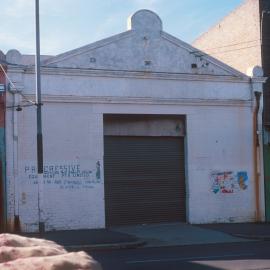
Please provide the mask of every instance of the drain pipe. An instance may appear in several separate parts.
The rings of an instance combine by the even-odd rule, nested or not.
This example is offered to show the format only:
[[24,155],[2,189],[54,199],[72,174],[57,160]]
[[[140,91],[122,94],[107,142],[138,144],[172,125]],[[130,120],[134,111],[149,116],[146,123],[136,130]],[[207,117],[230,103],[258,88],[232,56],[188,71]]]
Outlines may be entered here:
[[263,83],[267,80],[263,76],[263,72],[262,67],[256,66],[248,70],[247,75],[250,76],[250,82],[252,91],[253,103],[253,151],[254,173],[254,177],[255,199],[255,221],[257,222],[265,220],[265,214],[264,191],[264,178],[263,155],[263,151],[262,124],[263,102]]
[[18,179],[19,181],[18,174],[18,111],[15,109],[18,104],[20,104],[20,100],[19,91],[17,90],[9,90],[9,93],[12,94],[13,98],[13,106],[14,108],[12,113],[13,123],[13,135],[12,133],[13,141],[13,170],[14,190],[14,197],[15,195],[14,202],[14,216],[13,231],[16,232],[20,232],[21,228],[20,229],[20,224],[19,203],[19,186]]
[[260,177],[262,172],[260,166],[260,140],[259,135],[260,137],[261,130],[259,130],[258,119],[259,121],[259,113],[262,93],[257,91],[254,91],[255,99],[255,109],[253,115],[253,130],[254,136],[253,134],[254,140],[253,144],[254,152],[254,167],[255,187],[255,191],[256,209],[256,213],[255,218],[256,222],[261,221],[260,206]]

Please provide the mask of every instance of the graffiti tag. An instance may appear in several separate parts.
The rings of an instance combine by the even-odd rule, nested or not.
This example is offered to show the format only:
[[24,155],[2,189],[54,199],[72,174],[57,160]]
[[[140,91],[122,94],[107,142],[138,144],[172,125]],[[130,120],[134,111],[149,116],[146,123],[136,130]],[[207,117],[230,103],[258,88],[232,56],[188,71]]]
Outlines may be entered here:
[[213,193],[217,194],[218,193],[228,194],[229,193],[234,193],[238,191],[245,190],[248,188],[248,175],[246,171],[242,171],[236,172],[230,171],[216,172],[216,171],[211,173],[211,181],[212,185],[211,189]]

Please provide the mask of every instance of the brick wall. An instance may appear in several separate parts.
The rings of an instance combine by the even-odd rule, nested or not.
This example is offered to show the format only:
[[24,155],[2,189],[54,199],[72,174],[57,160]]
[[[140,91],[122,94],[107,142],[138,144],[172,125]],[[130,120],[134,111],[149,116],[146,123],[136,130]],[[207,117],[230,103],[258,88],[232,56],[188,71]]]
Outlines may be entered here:
[[[263,67],[265,75],[265,76],[270,77],[270,14],[265,13],[262,11],[265,11],[269,12],[270,10],[270,4],[269,0],[266,1],[264,0],[261,3],[260,7],[261,11],[260,13],[262,17],[261,16],[262,26],[262,47]],[[270,127],[270,81],[268,80],[264,86],[264,122],[266,126]]]
[[[196,47],[212,55],[216,58],[228,64],[244,73],[246,72],[247,68],[255,65],[259,65],[263,67],[266,77],[270,77],[270,14],[265,14],[261,16],[263,10],[270,11],[270,4],[269,0],[245,0],[243,4],[229,14],[207,32],[200,36],[193,44]],[[264,126],[270,126],[270,80],[264,86]],[[262,48],[260,41],[262,33]],[[261,33],[261,23],[263,27]]]
[[193,45],[218,59],[245,73],[249,67],[256,65],[261,65],[260,32],[259,1],[257,0],[247,0],[240,6],[201,36],[194,41]]

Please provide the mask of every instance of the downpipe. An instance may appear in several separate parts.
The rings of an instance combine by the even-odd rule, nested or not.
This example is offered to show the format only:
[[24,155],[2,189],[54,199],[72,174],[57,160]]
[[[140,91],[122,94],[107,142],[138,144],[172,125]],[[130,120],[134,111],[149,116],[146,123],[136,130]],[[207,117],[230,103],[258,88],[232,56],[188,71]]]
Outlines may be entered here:
[[[19,181],[18,174],[18,112],[16,109],[13,109],[13,167],[14,187],[14,197],[15,195],[14,202],[14,221],[13,228],[14,232],[20,232],[21,230],[20,222],[19,205],[19,186],[18,179]],[[13,104],[14,108],[20,103],[20,98],[18,94],[16,92],[10,91],[13,95]]]
[[260,182],[261,170],[260,165],[261,161],[260,152],[260,144],[261,146],[260,139],[260,133],[258,119],[259,121],[260,106],[262,93],[258,91],[254,91],[255,99],[255,109],[253,115],[253,151],[254,169],[255,189],[255,205],[256,209],[255,218],[256,222],[257,222],[261,221],[260,200]]

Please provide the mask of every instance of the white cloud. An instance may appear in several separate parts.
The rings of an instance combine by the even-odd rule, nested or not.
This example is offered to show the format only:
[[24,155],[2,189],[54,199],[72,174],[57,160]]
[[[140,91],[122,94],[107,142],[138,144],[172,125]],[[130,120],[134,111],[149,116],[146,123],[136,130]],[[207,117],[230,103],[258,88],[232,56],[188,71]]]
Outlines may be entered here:
[[137,7],[139,9],[143,8],[148,9],[155,9],[161,4],[163,4],[161,3],[165,1],[163,0],[132,0],[133,4],[134,2],[135,7]]
[[[33,17],[34,19],[35,13],[35,1],[33,0],[7,0],[5,4],[1,6],[2,10],[2,14],[6,16],[11,19],[12,18],[25,18],[29,16]],[[39,3],[40,13],[41,15],[50,13],[50,15],[58,15],[63,14],[66,10],[65,11],[65,6],[73,2],[70,0],[65,0],[65,4],[64,6],[62,1],[48,0],[40,0]]]
[[[32,52],[35,45],[34,44],[34,39],[33,41],[30,39],[26,38],[22,38],[18,36],[9,33],[1,32],[0,33],[0,41],[1,47],[0,49],[6,52],[11,49],[17,49],[21,50],[25,52]],[[19,43],[19,47],[18,45]]]
[[[194,5],[198,7],[197,0],[166,1],[164,0],[98,0],[66,0],[62,1],[52,0],[40,0],[41,53],[52,54],[60,53],[112,35],[126,30],[126,23],[127,17],[140,9],[149,9],[157,13],[163,21],[164,30],[181,38],[190,39],[190,32],[193,36],[198,35],[196,29],[202,29],[202,26],[208,27],[210,19],[205,17],[210,14],[204,6],[200,9],[194,9]],[[0,50],[6,51],[15,47],[23,53],[35,53],[35,0],[1,0]],[[211,4],[211,0],[202,0]],[[225,4],[223,5],[228,5],[227,0],[223,0]]]
[[141,6],[141,4],[150,5],[154,5],[159,3],[163,0],[133,0],[136,4],[140,4]]
[[[156,11],[158,6],[166,0],[128,0],[108,0],[104,1],[96,0],[91,0],[91,3],[86,0],[79,0],[76,4],[74,0],[57,1],[53,0],[40,0],[40,8],[41,52],[51,54],[59,53],[71,49],[70,46],[81,46],[93,41],[113,35],[126,30],[126,20],[128,16],[139,9],[150,9]],[[15,47],[23,53],[35,53],[35,0],[4,0],[5,4],[1,7],[3,12],[2,21],[0,31],[0,50],[8,50]],[[85,24],[92,22],[87,29]],[[87,8],[89,11],[89,17],[85,17],[87,14]],[[69,20],[74,20],[71,24]],[[86,36],[90,33],[89,37]]]
[[4,5],[3,10],[3,14],[7,16],[9,18],[20,18],[25,17],[31,14],[33,14],[34,10],[34,1],[26,0],[8,0]]

